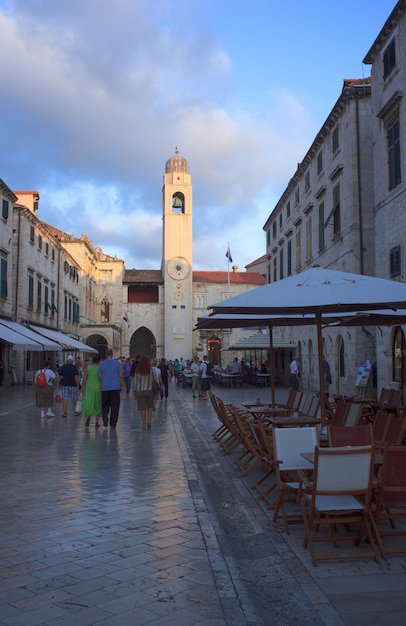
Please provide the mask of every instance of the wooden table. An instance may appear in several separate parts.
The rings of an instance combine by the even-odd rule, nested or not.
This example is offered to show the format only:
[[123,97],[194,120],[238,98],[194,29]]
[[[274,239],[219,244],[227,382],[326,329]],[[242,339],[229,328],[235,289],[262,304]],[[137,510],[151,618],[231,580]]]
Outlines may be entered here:
[[264,407],[259,406],[250,408],[247,405],[248,412],[252,414],[255,419],[267,419],[279,417],[284,418],[289,418],[292,412],[291,409],[283,409],[276,407],[269,407],[264,406]]
[[310,416],[300,415],[297,417],[293,414],[287,416],[270,416],[269,421],[273,426],[278,427],[292,427],[311,426],[315,426],[321,423],[321,420]]

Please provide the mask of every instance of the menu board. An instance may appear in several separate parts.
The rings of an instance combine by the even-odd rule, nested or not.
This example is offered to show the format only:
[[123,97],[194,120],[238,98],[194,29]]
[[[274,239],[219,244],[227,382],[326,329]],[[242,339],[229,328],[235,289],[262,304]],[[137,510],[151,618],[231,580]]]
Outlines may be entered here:
[[365,363],[361,363],[358,368],[356,382],[356,387],[366,387],[368,382],[369,377],[371,370],[371,363],[368,359]]

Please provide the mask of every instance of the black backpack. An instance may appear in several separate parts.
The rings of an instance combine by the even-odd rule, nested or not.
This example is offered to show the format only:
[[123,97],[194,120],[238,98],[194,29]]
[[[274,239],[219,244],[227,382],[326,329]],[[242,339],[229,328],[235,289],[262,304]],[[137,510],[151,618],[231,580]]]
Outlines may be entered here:
[[211,362],[207,361],[206,364],[206,375],[209,377],[211,377],[213,373],[213,364]]

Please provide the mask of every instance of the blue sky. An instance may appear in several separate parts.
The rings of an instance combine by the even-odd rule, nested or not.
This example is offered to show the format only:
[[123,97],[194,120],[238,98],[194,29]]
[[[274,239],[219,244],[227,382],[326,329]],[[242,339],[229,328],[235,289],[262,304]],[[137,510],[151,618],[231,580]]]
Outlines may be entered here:
[[371,69],[361,63],[396,3],[395,0],[316,0],[283,2],[272,0],[33,0],[0,0],[0,113],[2,122],[0,176],[11,189],[35,189],[41,194],[39,218],[78,236],[84,232],[108,253],[124,259],[127,268],[159,269],[161,260],[162,180],[166,160],[173,155],[176,146],[189,163],[194,193],[194,268],[199,269],[227,269],[225,254],[229,242],[234,262],[242,271],[246,264],[265,253],[264,223],[341,92],[344,78],[368,77]]

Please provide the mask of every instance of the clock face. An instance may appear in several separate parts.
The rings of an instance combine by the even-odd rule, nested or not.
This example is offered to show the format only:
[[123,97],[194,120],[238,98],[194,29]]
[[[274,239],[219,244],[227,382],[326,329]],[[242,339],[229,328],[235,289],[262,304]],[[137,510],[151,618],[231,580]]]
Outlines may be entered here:
[[168,261],[167,266],[167,272],[170,277],[174,279],[181,280],[187,277],[189,273],[189,265],[187,261],[182,257],[178,257]]

